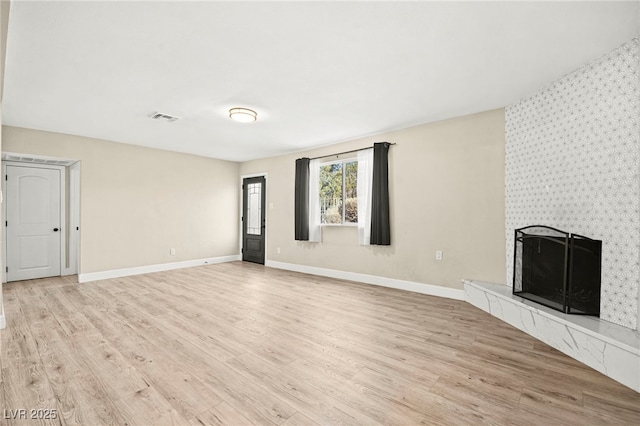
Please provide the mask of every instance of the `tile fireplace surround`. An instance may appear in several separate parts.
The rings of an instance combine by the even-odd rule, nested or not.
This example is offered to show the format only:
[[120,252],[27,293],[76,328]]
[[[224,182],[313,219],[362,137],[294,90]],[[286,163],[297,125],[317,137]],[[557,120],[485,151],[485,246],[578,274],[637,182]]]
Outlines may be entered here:
[[568,315],[513,295],[511,287],[468,280],[463,280],[466,301],[517,328],[638,392],[640,392],[640,332],[636,331],[590,316]]

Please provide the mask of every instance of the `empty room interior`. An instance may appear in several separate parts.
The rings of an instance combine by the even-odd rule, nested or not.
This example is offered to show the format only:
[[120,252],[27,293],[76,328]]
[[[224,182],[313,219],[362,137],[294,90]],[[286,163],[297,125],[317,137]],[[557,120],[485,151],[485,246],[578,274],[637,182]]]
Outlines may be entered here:
[[299,425],[640,424],[640,1],[458,2],[324,1],[0,1],[0,149],[2,158],[0,288],[0,425]]

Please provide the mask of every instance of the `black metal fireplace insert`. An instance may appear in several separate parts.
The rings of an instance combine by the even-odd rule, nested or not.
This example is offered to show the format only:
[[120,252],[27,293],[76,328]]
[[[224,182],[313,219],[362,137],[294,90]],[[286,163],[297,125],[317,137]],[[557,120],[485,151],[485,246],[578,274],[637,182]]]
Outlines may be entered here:
[[537,225],[515,229],[513,294],[568,314],[578,314],[600,316],[601,264],[602,241],[588,238],[580,235],[568,233],[546,226]]

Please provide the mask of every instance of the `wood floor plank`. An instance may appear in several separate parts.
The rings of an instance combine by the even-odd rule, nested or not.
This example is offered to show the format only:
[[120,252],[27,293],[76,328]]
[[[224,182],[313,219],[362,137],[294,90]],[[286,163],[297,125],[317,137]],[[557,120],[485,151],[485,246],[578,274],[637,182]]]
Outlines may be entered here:
[[87,369],[110,389],[114,399],[118,399],[123,395],[134,394],[150,386],[142,374],[116,349],[101,334],[95,333],[83,333],[73,335],[68,339],[78,358],[83,360]]
[[525,388],[520,401],[520,407],[531,413],[531,418],[536,417],[539,422],[547,422],[552,421],[563,424],[567,424],[572,423],[574,418],[587,418],[590,425],[601,425],[620,424],[620,420],[617,413],[609,413],[587,410],[580,404],[575,404],[570,400],[554,398],[548,394],[544,394]]
[[456,425],[483,424],[640,424],[640,395],[465,302],[281,270],[243,262],[234,262],[79,284],[70,276],[5,284],[4,299],[8,327],[0,333],[0,403],[3,409],[56,408],[60,417],[48,421],[0,419],[0,424],[183,425],[259,425],[308,426],[343,424]]
[[2,407],[2,419],[7,425],[20,424],[59,424],[58,420],[49,418],[40,420],[28,418],[13,418],[17,410],[26,410],[25,415],[32,409],[43,409],[55,410],[59,409],[54,391],[46,374],[42,359],[36,342],[32,334],[25,316],[21,314],[22,308],[17,297],[11,299],[13,305],[4,312],[11,313],[7,318],[7,328],[0,332],[2,340],[2,352],[0,358],[2,380],[0,382],[3,402]]
[[58,330],[35,324],[31,329],[38,344],[38,348],[44,367],[48,382],[51,386],[56,396],[57,407],[60,418],[66,424],[110,424],[115,425],[123,423],[123,419],[113,403],[113,398],[118,395],[111,392],[107,385],[93,374],[86,366],[81,358],[77,357],[73,347]]
[[[209,406],[220,403],[220,395],[230,404],[246,413],[249,418],[254,418],[260,423],[267,421],[276,424],[280,424],[295,412],[291,407],[269,394],[266,390],[247,381],[241,377],[234,377],[229,374],[227,366],[212,357],[199,346],[191,346],[185,341],[177,338],[169,339],[164,343],[167,349],[165,363],[169,363],[171,358],[176,365],[185,359],[189,359],[189,363],[181,363],[180,374],[189,375],[189,380],[192,384],[198,386],[199,401]],[[157,326],[162,327],[160,320],[143,316],[138,312],[128,307],[119,307],[123,319],[127,318],[132,321],[131,326],[142,328],[140,335],[146,339],[163,332]],[[163,349],[156,347],[156,357]],[[186,417],[192,418],[189,412]],[[200,373],[207,370],[207,374]]]
[[0,365],[4,368],[23,366],[29,364],[36,364],[40,361],[37,346],[30,331],[26,316],[23,312],[18,302],[12,304],[11,313],[7,312],[9,320],[6,329],[0,332],[0,338],[2,342],[2,357],[0,357]]
[[189,321],[179,315],[165,313],[163,315],[156,317],[161,327],[167,331],[183,339],[196,346],[200,346],[204,350],[212,356],[222,361],[238,356],[246,351],[245,347],[239,344],[226,336],[218,334],[215,330],[205,328],[201,326],[194,321]]
[[44,324],[56,328],[60,326],[53,312],[47,304],[43,292],[31,286],[29,294],[20,294],[19,296],[22,312],[27,321],[30,325],[36,324],[40,325]]
[[[301,383],[309,383],[316,393],[332,397],[334,401],[338,401],[345,406],[360,413],[366,413],[369,422],[374,421],[381,424],[398,424],[405,422],[412,424],[420,424],[426,418],[424,414],[400,402],[386,398],[365,387],[359,386],[350,380],[326,370],[323,366],[312,363],[305,363],[304,374],[300,374],[300,370],[279,369],[272,367],[268,369],[266,363],[257,363],[255,358],[248,354],[232,359],[229,364],[250,370],[254,373],[258,371],[262,374],[272,374],[276,371],[280,371],[280,375],[287,378],[298,391],[301,387]],[[274,380],[272,375],[269,380]]]
[[[193,374],[185,369],[182,363],[172,358],[164,348],[163,341],[156,341],[157,346],[150,343],[146,336],[121,317],[110,311],[100,312],[94,309],[87,309],[83,312],[87,318],[113,348],[117,349],[133,368],[138,372],[136,381],[140,382],[140,377],[161,394],[180,415],[188,419],[221,401],[219,397],[208,388]],[[127,304],[121,303],[114,305],[118,310]],[[106,360],[102,363],[109,363],[113,361]],[[131,312],[127,311],[125,317]],[[79,298],[80,302],[85,299]]]
[[[592,388],[591,380],[596,378],[600,381],[598,376],[594,376],[592,369],[567,356],[558,357],[558,353],[542,352],[534,349],[526,350],[518,346],[511,349],[477,342],[473,346],[473,351],[468,352],[465,356],[468,362],[481,365],[485,363],[489,365],[499,366],[501,371],[511,371],[511,377],[519,382],[523,386],[544,394],[551,394],[553,398],[572,402],[576,405],[582,404],[582,390]],[[608,384],[614,381],[607,381]]]
[[166,348],[161,338],[154,344],[149,341],[145,333],[132,327],[125,318],[119,317],[113,312],[108,323],[103,317],[85,313],[94,321],[96,326],[110,343],[119,349],[124,356],[146,379],[150,386],[154,387],[161,395],[171,403],[174,409],[183,416],[188,419],[216,404],[221,401],[220,397],[208,387],[198,378],[198,374],[193,372],[179,360],[175,359]]
[[169,401],[165,398],[151,385],[132,394],[124,395],[118,399],[117,404],[120,414],[127,425],[142,425],[167,426],[190,425],[189,421],[176,410]]
[[356,361],[376,371],[386,374],[400,374],[404,377],[410,377],[422,383],[432,383],[434,376],[439,376],[442,372],[450,369],[451,365],[442,359],[448,359],[447,355],[440,352],[439,348],[425,346],[425,350],[430,351],[435,355],[427,356],[408,355],[400,351],[396,351],[391,348],[380,345],[368,345],[366,341],[356,336],[346,339],[344,335],[339,337],[332,335],[328,347],[347,354]]
[[82,313],[69,299],[63,291],[61,291],[61,287],[51,287],[43,289],[43,298],[49,310],[53,312],[56,319],[62,328],[66,335],[71,336],[76,334],[94,330],[91,324]]
[[215,426],[236,425],[240,426],[245,425],[251,425],[255,424],[252,422],[231,406],[225,402],[221,402],[221,403],[199,415],[194,419],[191,420],[191,425],[196,426]]
[[521,397],[522,388],[510,387],[508,383],[500,382],[489,383],[485,380],[469,375],[458,375],[441,376],[430,390],[431,394],[438,395],[458,406],[472,411],[483,419],[497,419],[499,423],[506,422],[511,416]]
[[276,367],[265,362],[260,358],[252,354],[246,354],[231,360],[228,364],[238,371],[255,380],[265,384],[270,390],[304,415],[321,424],[359,425],[364,424],[379,424],[366,414],[359,411],[310,385],[306,380],[294,377]]
[[583,391],[583,400],[585,409],[589,411],[594,411],[596,416],[598,412],[614,412],[616,418],[625,423],[632,424],[640,418],[640,396],[637,400],[633,401],[623,397],[619,397],[615,391],[608,393],[598,392],[597,397],[592,390],[588,389]]
[[[27,364],[20,366],[13,366],[2,369],[1,373],[3,377],[2,384],[2,390],[4,401],[2,409],[7,411],[39,409],[55,410],[59,410],[55,395],[47,378],[43,367],[41,363],[35,364]],[[9,418],[4,420],[10,425],[39,424],[59,424],[59,421],[55,419],[47,419],[39,420],[27,418],[26,420]]]
[[428,408],[423,399],[424,395],[430,393],[433,386],[437,381],[438,377],[435,377],[432,383],[421,383],[406,377],[399,377],[381,373],[369,368],[365,368],[350,379],[358,387],[365,387],[388,399],[393,400],[406,405],[418,411],[426,412]]
[[285,422],[282,426],[320,426],[320,425],[307,417],[300,413],[296,413]]

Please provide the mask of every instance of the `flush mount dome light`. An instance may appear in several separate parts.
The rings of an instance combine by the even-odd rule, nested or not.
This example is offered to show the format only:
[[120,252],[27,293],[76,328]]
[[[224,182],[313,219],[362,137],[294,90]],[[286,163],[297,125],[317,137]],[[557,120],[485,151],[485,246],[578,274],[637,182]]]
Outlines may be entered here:
[[251,109],[243,108],[233,108],[229,110],[229,116],[232,120],[240,122],[248,123],[249,122],[253,122],[257,120],[257,113]]

